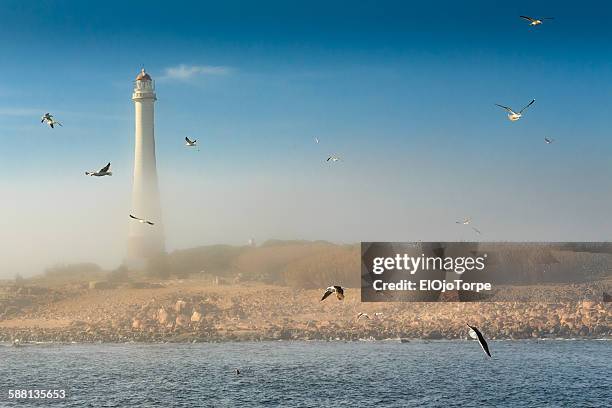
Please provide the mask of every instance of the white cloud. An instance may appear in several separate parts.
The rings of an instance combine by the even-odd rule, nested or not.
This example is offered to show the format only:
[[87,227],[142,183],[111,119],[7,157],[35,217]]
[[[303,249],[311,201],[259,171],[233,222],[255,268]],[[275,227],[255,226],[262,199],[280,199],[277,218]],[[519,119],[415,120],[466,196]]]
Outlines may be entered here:
[[201,75],[226,75],[231,72],[231,68],[224,66],[202,66],[182,64],[174,67],[169,67],[165,69],[165,73],[161,79],[182,80],[188,80]]

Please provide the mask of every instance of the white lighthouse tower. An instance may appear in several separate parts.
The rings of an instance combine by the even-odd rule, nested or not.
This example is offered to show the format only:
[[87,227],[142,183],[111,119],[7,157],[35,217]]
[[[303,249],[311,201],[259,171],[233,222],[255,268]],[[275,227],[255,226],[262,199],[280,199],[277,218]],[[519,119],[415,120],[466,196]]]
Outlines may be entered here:
[[135,108],[135,146],[132,199],[132,214],[137,217],[152,221],[155,225],[150,225],[131,221],[128,242],[128,265],[139,268],[145,266],[147,260],[164,253],[165,249],[161,215],[160,197],[157,177],[154,129],[154,104],[156,100],[155,84],[149,74],[143,68],[136,78],[132,96]]

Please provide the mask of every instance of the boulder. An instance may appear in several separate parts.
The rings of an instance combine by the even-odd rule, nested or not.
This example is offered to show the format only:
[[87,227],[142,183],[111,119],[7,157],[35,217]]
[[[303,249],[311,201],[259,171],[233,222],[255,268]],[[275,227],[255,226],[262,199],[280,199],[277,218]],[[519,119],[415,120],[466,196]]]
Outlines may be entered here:
[[139,319],[134,319],[132,323],[132,328],[138,330],[142,328],[142,321]]
[[200,322],[202,318],[202,316],[200,312],[194,310],[192,315],[191,316],[191,322]]
[[157,319],[159,323],[159,324],[164,325],[168,323],[169,315],[165,308],[161,307],[158,311],[157,315]]

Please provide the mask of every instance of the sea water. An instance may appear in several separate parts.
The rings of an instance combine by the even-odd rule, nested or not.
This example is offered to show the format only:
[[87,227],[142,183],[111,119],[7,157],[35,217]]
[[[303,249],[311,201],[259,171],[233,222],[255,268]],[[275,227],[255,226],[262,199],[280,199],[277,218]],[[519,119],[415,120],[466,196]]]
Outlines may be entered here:
[[[531,340],[527,341],[490,341],[492,358],[486,357],[476,341],[346,342],[279,342],[195,344],[116,344],[28,345],[21,347],[0,346],[0,407],[20,406],[71,407],[312,407],[334,406],[373,407],[612,407],[612,341]],[[65,390],[65,399],[8,399],[8,390]]]

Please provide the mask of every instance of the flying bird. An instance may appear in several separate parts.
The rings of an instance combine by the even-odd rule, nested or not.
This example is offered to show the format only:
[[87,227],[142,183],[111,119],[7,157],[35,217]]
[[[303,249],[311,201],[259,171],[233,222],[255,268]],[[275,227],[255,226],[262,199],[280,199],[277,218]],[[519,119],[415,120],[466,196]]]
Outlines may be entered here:
[[[464,225],[470,225],[472,221],[470,217],[467,217],[463,219],[463,220],[454,222],[457,224]],[[472,230],[478,234],[482,234],[482,232],[478,229],[476,227],[472,226]]]
[[370,317],[367,313],[359,312],[357,316],[357,320],[358,320],[362,317],[367,318],[365,319],[370,319]]
[[382,319],[383,317],[383,313],[381,312],[376,312],[375,314],[374,312],[374,317],[377,318]]
[[545,137],[544,137],[544,140],[546,144],[551,144],[556,140],[551,138]]
[[150,225],[154,225],[154,223],[150,221],[143,219],[137,217],[131,214],[128,216],[133,219],[137,221],[142,224],[146,224],[145,223]]
[[197,140],[191,140],[187,137],[185,137],[186,144],[185,145],[185,146],[192,147],[196,147],[197,145]]
[[50,113],[46,113],[42,116],[41,121],[42,124],[43,122],[50,126],[52,129],[56,125],[62,126],[62,124],[54,119],[53,115],[50,114]]
[[335,293],[338,300],[343,300],[344,298],[344,288],[340,286],[336,285],[334,285],[327,288],[326,291],[321,299],[321,301],[325,300],[327,297],[333,293]]
[[535,101],[535,99],[534,98],[531,102],[524,107],[518,112],[516,112],[512,109],[508,107],[498,104],[494,104],[497,106],[502,108],[507,111],[507,115],[509,120],[512,121],[518,121],[523,115],[523,111],[524,111],[532,105]]
[[471,218],[469,217],[468,217],[464,218],[464,219],[460,221],[456,221],[457,224],[468,225],[471,223]]
[[318,137],[314,137],[314,140],[316,144],[319,144],[319,140]]
[[475,327],[468,324],[467,325],[470,329],[469,334],[473,339],[477,339],[480,345],[485,353],[488,357],[491,357],[487,342],[481,332]]
[[329,156],[326,161],[329,162],[336,162],[340,160],[340,157],[339,157],[335,155],[331,155],[333,156]]
[[98,171],[87,172],[86,170],[85,175],[92,176],[100,177],[105,176],[112,176],[112,172],[108,170],[110,170],[111,163],[109,161],[109,163]]
[[543,24],[544,21],[548,20],[552,20],[555,18],[551,17],[539,18],[534,18],[527,16],[520,16],[520,18],[522,18],[528,21],[530,26],[535,26]]
[[236,367],[235,372],[236,375],[240,375],[241,373],[241,371],[237,368]]

